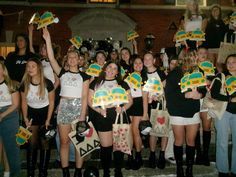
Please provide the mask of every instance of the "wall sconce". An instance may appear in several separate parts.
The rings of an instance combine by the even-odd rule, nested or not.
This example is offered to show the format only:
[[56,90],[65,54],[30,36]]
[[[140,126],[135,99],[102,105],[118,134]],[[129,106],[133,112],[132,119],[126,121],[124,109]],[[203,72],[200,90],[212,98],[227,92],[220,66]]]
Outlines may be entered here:
[[145,46],[145,50],[148,51],[149,51],[153,48],[154,44],[155,38],[153,34],[149,33],[148,36],[147,34],[144,40]]

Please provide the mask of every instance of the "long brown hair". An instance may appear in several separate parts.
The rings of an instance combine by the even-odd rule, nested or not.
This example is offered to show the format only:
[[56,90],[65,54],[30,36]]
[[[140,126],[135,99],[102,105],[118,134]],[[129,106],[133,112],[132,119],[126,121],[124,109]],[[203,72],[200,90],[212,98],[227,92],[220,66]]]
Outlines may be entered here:
[[43,67],[41,61],[35,58],[32,58],[28,60],[26,66],[25,72],[22,80],[22,84],[24,85],[24,91],[27,96],[28,93],[30,84],[32,80],[32,77],[28,74],[27,70],[27,66],[30,61],[31,61],[37,64],[37,71],[39,75],[40,79],[39,92],[39,96],[42,100],[44,98],[45,94],[46,83],[43,71]]
[[8,88],[8,91],[11,93],[15,92],[17,90],[17,86],[18,86],[16,82],[12,81],[9,76],[6,66],[5,66],[3,61],[0,61],[0,65],[2,66],[3,70],[3,77],[6,84]]

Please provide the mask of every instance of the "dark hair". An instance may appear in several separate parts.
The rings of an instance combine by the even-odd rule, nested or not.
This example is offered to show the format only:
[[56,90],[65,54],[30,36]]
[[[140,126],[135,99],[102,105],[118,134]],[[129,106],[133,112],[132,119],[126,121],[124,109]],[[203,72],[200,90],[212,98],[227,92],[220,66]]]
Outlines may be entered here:
[[218,8],[220,12],[218,19],[218,20],[222,18],[222,11],[220,5],[216,4],[212,5],[212,7],[210,9],[210,21],[214,20],[214,17],[212,15],[212,11],[214,8]]
[[97,61],[97,59],[96,59],[98,55],[98,54],[102,54],[105,58],[105,62],[107,60],[107,56],[105,52],[106,51],[100,50],[96,52],[95,57],[95,61]]
[[[123,47],[120,52],[120,55],[122,52],[123,50],[127,50],[130,56],[129,61],[129,65],[130,63],[130,62],[132,55],[130,49],[127,47]],[[121,55],[120,60],[121,67],[122,66],[126,63],[125,62],[122,57],[122,55]]]
[[17,39],[20,37],[24,38],[24,39],[26,43],[26,52],[24,53],[30,53],[29,43],[29,39],[27,35],[23,33],[20,33],[16,35],[15,40],[15,52],[17,55],[19,51],[19,47],[17,45]]
[[122,81],[121,71],[121,67],[119,63],[118,62],[108,61],[103,67],[101,72],[98,77],[96,81],[96,87],[103,83],[105,81],[105,77],[106,75],[105,71],[108,65],[112,64],[113,62],[116,66],[117,64],[118,73],[116,77],[117,82],[120,86],[120,84]]
[[228,55],[225,61],[225,64],[227,64],[228,59],[231,57],[235,57],[236,59],[236,54],[232,54]]

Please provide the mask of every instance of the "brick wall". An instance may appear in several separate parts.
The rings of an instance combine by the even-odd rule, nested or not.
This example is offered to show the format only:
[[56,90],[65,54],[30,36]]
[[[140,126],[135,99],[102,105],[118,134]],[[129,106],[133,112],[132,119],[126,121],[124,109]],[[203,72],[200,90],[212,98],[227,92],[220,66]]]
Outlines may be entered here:
[[[145,37],[148,33],[152,33],[156,37],[154,46],[153,51],[157,52],[163,47],[167,47],[174,46],[174,43],[172,41],[175,30],[169,30],[169,26],[173,21],[178,27],[179,20],[185,10],[171,10],[159,9],[151,10],[129,9],[119,9],[124,13],[132,19],[137,23],[137,31],[140,36],[138,39],[138,47],[140,52],[142,52],[144,47],[144,41]],[[57,8],[50,8],[30,7],[25,7],[5,6],[3,9],[4,13],[16,12],[22,9],[24,13],[19,25],[18,22],[18,15],[8,16],[4,17],[4,30],[14,30],[14,35],[20,32],[27,32],[27,28],[29,20],[33,13],[36,12],[42,13],[47,10],[53,12],[59,17],[60,21],[58,24],[54,24],[49,27],[52,35],[53,42],[60,44],[64,53],[70,44],[68,40],[71,36],[71,32],[67,25],[67,22],[70,18],[84,10],[80,8],[63,8],[65,9]],[[34,36],[34,44],[38,45],[42,42],[41,35],[41,31],[35,31]],[[1,42],[5,41],[4,31],[0,38]],[[160,2],[164,0],[152,0],[152,2]],[[132,1],[147,2],[143,0],[134,0]],[[226,0],[223,1],[226,2]]]

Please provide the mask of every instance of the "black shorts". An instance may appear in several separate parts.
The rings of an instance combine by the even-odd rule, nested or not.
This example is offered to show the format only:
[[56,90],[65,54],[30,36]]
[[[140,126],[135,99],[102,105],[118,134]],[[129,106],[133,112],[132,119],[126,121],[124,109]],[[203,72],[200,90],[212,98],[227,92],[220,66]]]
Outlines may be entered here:
[[[116,123],[115,122],[116,117],[116,113],[115,108],[107,108],[107,113],[106,117],[103,117],[102,115],[95,111],[94,110],[91,116],[93,116],[88,119],[91,120],[96,130],[101,132],[112,131],[112,124]],[[127,123],[127,121],[126,117],[124,117],[124,123]],[[129,116],[128,118],[128,122],[130,122]],[[125,114],[124,112],[124,116],[127,116]]]
[[135,97],[137,98],[133,98],[133,103],[132,105],[127,111],[130,116],[143,116],[143,98],[141,97]]
[[32,125],[44,125],[47,118],[48,110],[48,106],[41,108],[37,108],[39,109],[33,108],[28,106],[28,116],[29,120],[32,119]]

